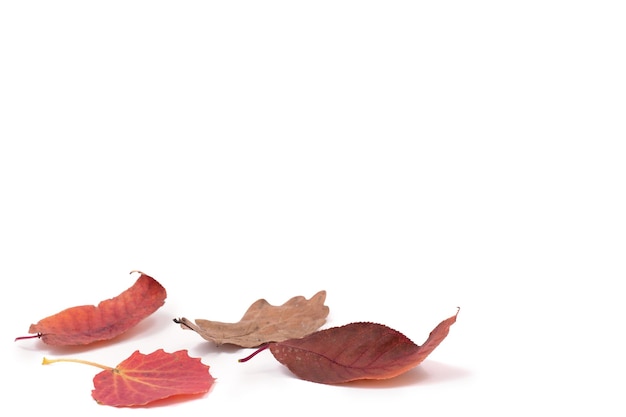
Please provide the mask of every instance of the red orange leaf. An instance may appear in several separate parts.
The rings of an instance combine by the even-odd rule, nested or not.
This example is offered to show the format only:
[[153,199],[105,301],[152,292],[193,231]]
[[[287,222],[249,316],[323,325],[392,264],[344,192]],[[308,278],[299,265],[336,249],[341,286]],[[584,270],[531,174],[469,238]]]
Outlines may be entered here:
[[209,366],[203,364],[200,358],[191,358],[185,349],[169,354],[160,349],[150,354],[146,355],[136,351],[128,358],[119,364],[116,368],[112,368],[81,360],[63,359],[44,360],[44,364],[66,361],[84,363],[104,368],[104,370],[96,375],[93,380],[94,386],[92,396],[99,404],[121,407],[143,406],[155,401],[175,396],[200,394],[208,392],[215,380],[209,372]]
[[372,323],[353,323],[343,326],[318,331],[300,339],[295,339],[269,344],[269,349],[277,360],[288,367],[295,375],[302,379],[320,383],[333,384],[342,383],[362,379],[385,379],[397,376],[420,364],[443,340],[448,334],[450,326],[456,322],[456,315],[443,321],[433,330],[425,343],[421,347],[414,343],[403,334],[384,325]]
[[134,326],[154,312],[164,304],[166,296],[166,291],[156,280],[149,276],[142,273],[134,285],[116,297],[102,301],[97,306],[91,305],[86,305],[69,308],[41,320],[37,323],[30,326],[29,333],[34,333],[40,338],[49,345],[83,345],[98,341],[111,339],[123,333]]

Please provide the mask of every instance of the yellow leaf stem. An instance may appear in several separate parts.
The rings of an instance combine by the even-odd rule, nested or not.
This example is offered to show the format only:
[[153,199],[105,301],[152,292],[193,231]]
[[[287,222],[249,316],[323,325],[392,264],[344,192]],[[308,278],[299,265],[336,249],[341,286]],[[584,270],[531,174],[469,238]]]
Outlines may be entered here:
[[84,364],[93,366],[106,370],[113,370],[113,368],[103,365],[89,361],[77,359],[60,358],[56,359],[49,359],[45,357],[43,359],[42,365],[46,365],[58,362],[71,362]]

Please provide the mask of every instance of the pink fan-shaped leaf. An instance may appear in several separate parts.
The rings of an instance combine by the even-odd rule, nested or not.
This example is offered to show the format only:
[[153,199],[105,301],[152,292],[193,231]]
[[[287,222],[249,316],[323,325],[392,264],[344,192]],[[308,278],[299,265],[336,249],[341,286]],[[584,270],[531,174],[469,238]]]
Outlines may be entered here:
[[209,366],[203,364],[200,358],[191,358],[185,349],[172,353],[167,353],[160,349],[148,355],[136,351],[114,369],[102,371],[94,377],[94,389],[92,393],[93,398],[100,404],[120,407],[141,406],[159,400],[179,395],[188,395],[199,394],[208,392],[215,380],[209,372]]

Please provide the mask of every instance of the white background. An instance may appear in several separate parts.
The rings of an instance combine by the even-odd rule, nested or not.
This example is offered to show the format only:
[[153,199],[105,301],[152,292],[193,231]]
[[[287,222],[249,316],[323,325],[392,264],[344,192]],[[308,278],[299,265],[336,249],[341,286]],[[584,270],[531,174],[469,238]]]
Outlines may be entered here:
[[[42,414],[129,415],[374,415],[624,415],[624,292],[626,236],[626,124],[626,13],[621,1],[444,1],[269,1],[210,1],[2,2],[0,9],[0,257],[4,410]],[[175,316],[237,322],[251,303],[261,297],[277,305],[298,294],[308,298],[321,289],[327,290],[328,327],[359,320],[386,323],[421,344],[435,325],[462,308],[449,336],[421,366],[389,382],[329,386],[300,381],[267,352],[242,365],[236,361],[250,351],[215,347],[171,322]],[[160,348],[170,351],[185,349],[208,365],[217,382],[205,397],[148,409],[117,409],[96,404],[90,396],[95,368],[74,364],[41,365],[42,356],[82,358],[114,366],[136,350],[146,354]],[[33,322],[71,306],[95,303],[118,294],[134,283],[133,268],[156,278],[169,291],[165,306],[118,341],[91,348],[53,349],[36,340],[14,342]]]

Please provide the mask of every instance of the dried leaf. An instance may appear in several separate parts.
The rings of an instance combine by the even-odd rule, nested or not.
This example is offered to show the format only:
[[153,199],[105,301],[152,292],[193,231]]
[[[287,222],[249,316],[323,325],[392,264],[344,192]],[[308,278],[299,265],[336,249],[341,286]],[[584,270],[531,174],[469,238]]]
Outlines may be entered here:
[[[450,326],[455,323],[459,311],[456,315],[443,321],[433,330],[425,343],[421,347],[414,343],[403,334],[384,325],[372,323],[353,323],[343,326],[318,331],[300,339],[292,339],[267,345],[276,359],[291,370],[295,375],[302,379],[325,384],[335,384],[364,379],[388,379],[399,375],[420,364],[443,340],[448,334]],[[240,361],[246,361],[264,348],[262,348]]]
[[77,362],[95,366],[105,369],[93,378],[94,388],[91,395],[99,404],[120,407],[143,406],[155,401],[175,396],[200,394],[208,392],[215,380],[209,372],[209,366],[203,364],[200,358],[191,358],[185,349],[169,354],[160,349],[148,355],[136,351],[128,358],[119,364],[116,368],[112,368],[87,361],[72,359],[44,359],[43,364],[50,364],[56,362]]
[[111,339],[125,332],[153,313],[165,303],[166,291],[156,280],[149,276],[142,273],[134,285],[116,297],[102,301],[97,306],[91,305],[86,305],[69,308],[51,316],[45,318],[30,326],[29,333],[35,333],[35,336],[20,337],[16,339],[39,337],[46,343],[50,345],[85,345],[93,342]]
[[183,329],[192,329],[206,340],[213,342],[218,345],[225,344],[231,344],[243,347],[256,347],[268,342],[281,341],[305,336],[316,330],[323,325],[329,312],[329,308],[324,305],[326,291],[320,291],[309,300],[301,296],[293,297],[281,306],[273,306],[264,299],[258,300],[250,306],[240,321],[236,323],[226,323],[201,319],[196,319],[195,324],[185,318],[173,320],[180,324]]

